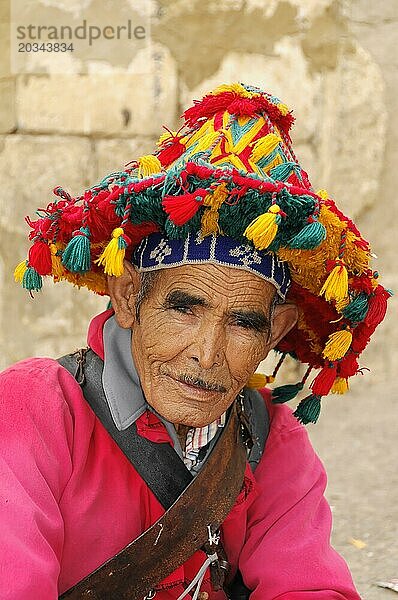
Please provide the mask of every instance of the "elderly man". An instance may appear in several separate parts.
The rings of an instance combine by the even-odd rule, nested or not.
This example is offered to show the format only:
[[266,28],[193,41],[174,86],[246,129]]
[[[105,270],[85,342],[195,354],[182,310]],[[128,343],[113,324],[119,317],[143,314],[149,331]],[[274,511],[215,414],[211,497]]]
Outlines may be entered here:
[[[56,187],[57,200],[32,225],[30,256],[16,267],[15,277],[27,290],[39,290],[44,274],[111,296],[111,308],[94,318],[88,332],[88,349],[57,361],[41,358],[19,362],[2,374],[1,460],[1,597],[16,600],[28,598],[197,598],[250,598],[254,600],[359,599],[346,565],[330,545],[331,514],[323,495],[327,477],[302,424],[318,419],[322,395],[346,391],[348,378],[358,372],[358,357],[384,314],[388,295],[369,266],[369,248],[351,221],[341,213],[324,191],[315,194],[291,147],[289,132],[293,117],[280,100],[250,85],[235,84],[216,88],[184,113],[185,129],[161,135],[155,155],[144,156],[75,199]],[[295,385],[281,385],[269,393],[263,383],[272,382],[285,355],[289,353],[308,367],[302,380]],[[257,367],[274,347],[280,357],[272,378],[255,375]],[[294,414],[284,403],[302,390],[312,369],[320,369]]]

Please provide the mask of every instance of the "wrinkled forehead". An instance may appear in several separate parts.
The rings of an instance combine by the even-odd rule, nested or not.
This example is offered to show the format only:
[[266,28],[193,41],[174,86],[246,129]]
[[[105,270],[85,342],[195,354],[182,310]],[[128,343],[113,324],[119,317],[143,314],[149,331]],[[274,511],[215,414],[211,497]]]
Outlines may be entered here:
[[257,308],[267,310],[277,297],[276,288],[269,282],[248,271],[211,263],[196,264],[190,264],[151,271],[145,271],[141,273],[142,284],[146,290],[155,290],[156,301],[190,305],[198,305],[209,308],[217,307],[229,310],[238,307],[242,309],[247,308]]
[[[188,234],[185,240],[172,240],[159,233],[154,233],[144,239],[135,251],[132,257],[132,262],[141,273],[154,272],[167,269],[172,269],[173,276],[189,279],[190,267],[202,265],[200,272],[201,279],[205,281],[213,276],[215,272],[211,267],[224,267],[222,279],[232,286],[234,281],[240,282],[242,286],[261,280],[264,290],[266,281],[276,290],[279,300],[283,302],[290,285],[290,274],[286,264],[278,260],[275,254],[271,252],[262,252],[226,236],[208,236],[204,238],[197,235]],[[184,269],[177,269],[177,267],[187,267]],[[200,271],[196,270],[198,276]]]

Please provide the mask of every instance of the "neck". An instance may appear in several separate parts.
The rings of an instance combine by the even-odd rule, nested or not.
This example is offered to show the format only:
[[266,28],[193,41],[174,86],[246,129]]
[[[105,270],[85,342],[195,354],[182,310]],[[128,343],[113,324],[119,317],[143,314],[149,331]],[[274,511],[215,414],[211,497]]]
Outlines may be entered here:
[[185,450],[186,444],[186,440],[187,434],[190,428],[189,426],[181,424],[175,424],[174,426],[181,446],[182,450]]

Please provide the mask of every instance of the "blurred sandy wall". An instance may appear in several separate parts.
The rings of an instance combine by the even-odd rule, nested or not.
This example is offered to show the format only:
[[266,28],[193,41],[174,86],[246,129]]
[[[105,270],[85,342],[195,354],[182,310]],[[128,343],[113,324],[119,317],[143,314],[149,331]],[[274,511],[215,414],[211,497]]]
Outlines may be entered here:
[[[398,168],[396,95],[398,91],[397,19],[396,0],[375,3],[368,0],[160,0],[151,4],[150,47],[131,56],[121,45],[119,60],[87,61],[86,65],[76,64],[75,73],[14,74],[10,72],[8,3],[1,4],[0,93],[0,270],[1,368],[28,355],[59,355],[84,344],[87,319],[106,306],[106,301],[66,284],[49,284],[33,299],[12,280],[13,266],[26,255],[27,246],[24,216],[49,203],[53,187],[59,183],[74,195],[135,157],[150,152],[163,123],[178,129],[178,117],[189,102],[218,84],[238,80],[266,88],[293,108],[298,122],[292,134],[299,158],[317,188],[324,186],[373,243],[384,285],[397,289],[395,258]],[[384,379],[393,373],[398,327],[391,304],[390,317],[375,336],[376,340],[362,364],[372,366],[373,378]],[[66,14],[92,4],[92,14],[106,24],[110,7],[96,0],[36,2],[43,15],[52,8]],[[133,0],[125,0],[124,15],[128,12]]]

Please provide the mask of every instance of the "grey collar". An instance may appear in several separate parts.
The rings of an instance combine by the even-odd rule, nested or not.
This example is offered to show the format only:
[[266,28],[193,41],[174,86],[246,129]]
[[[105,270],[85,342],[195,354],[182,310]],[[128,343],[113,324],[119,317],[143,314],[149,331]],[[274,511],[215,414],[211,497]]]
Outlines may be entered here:
[[157,413],[147,402],[144,396],[137,371],[132,357],[131,336],[131,330],[120,327],[114,315],[105,322],[103,330],[104,352],[104,366],[102,378],[103,388],[113,420],[119,431],[127,429],[133,423],[148,409],[157,415],[165,426],[172,440],[177,453],[182,457],[182,450],[174,425]]
[[138,375],[132,358],[131,339],[131,330],[122,328],[118,325],[114,315],[105,322],[103,331],[104,351],[104,366],[102,380],[105,394],[111,414],[117,428],[122,431],[127,428],[145,412],[147,404],[143,394]]

